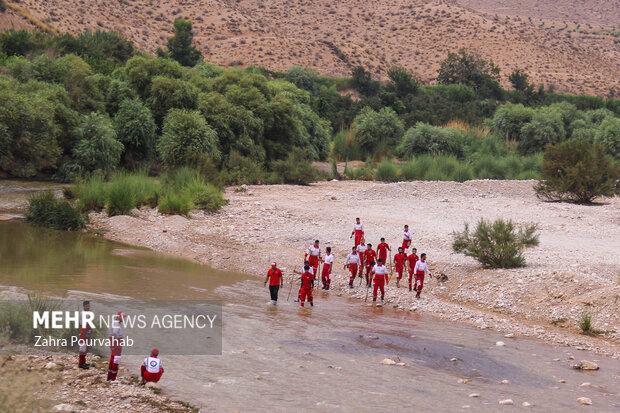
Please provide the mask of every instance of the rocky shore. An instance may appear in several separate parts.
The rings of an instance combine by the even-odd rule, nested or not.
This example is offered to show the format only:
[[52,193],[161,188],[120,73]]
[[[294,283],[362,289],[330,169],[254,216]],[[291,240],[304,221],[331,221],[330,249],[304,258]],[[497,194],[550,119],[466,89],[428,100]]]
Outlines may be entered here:
[[[591,206],[543,202],[537,199],[532,188],[534,181],[501,181],[477,180],[463,183],[447,182],[407,182],[389,184],[357,181],[323,182],[307,186],[247,186],[227,188],[226,195],[229,204],[216,214],[195,213],[188,217],[162,215],[152,209],[134,210],[131,216],[107,217],[106,213],[91,213],[91,227],[108,238],[184,257],[222,269],[239,271],[262,277],[273,259],[285,270],[286,283],[293,279],[292,270],[302,264],[304,252],[314,239],[320,239],[322,248],[331,246],[335,255],[332,290],[324,293],[364,299],[366,292],[364,287],[348,288],[348,275],[342,264],[353,242],[349,238],[355,217],[360,216],[365,227],[366,240],[375,246],[383,235],[394,250],[402,241],[402,225],[408,223],[414,235],[414,246],[428,254],[431,269],[438,278],[427,281],[422,297],[419,301],[405,288],[396,289],[393,279],[388,288],[385,301],[397,311],[421,311],[449,320],[497,330],[511,336],[535,337],[549,342],[593,351],[620,358],[620,288],[618,277],[620,266],[620,202],[618,197]],[[485,270],[474,259],[452,252],[452,231],[462,229],[465,222],[474,223],[481,218],[494,219],[499,217],[521,223],[537,223],[540,233],[540,246],[525,252],[527,267],[510,270]],[[584,312],[591,314],[594,327],[600,334],[581,335],[576,323]]]

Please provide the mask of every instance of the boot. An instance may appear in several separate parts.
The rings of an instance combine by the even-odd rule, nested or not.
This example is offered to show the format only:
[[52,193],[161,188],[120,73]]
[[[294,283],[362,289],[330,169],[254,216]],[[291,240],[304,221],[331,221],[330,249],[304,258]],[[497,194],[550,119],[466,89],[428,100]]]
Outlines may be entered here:
[[82,369],[89,369],[90,367],[91,366],[87,363],[83,363],[85,364],[79,364],[79,368]]

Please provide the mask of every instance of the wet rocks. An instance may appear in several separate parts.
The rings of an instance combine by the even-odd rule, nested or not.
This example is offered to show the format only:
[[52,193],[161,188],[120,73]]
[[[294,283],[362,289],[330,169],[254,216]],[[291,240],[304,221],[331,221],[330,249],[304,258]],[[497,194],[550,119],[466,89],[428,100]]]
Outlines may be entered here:
[[586,360],[580,360],[582,361],[578,364],[573,366],[574,369],[582,370],[587,371],[594,371],[599,369],[599,367],[596,363]]
[[386,365],[394,365],[397,363],[393,360],[388,358],[386,358],[382,360],[381,364]]
[[477,393],[473,393],[469,394],[469,397],[472,398],[477,398],[481,397],[481,395]]
[[577,402],[583,405],[592,405],[592,401],[590,398],[584,397],[579,397],[577,400]]
[[501,405],[514,405],[514,403],[512,399],[503,399],[505,400],[500,400],[499,403]]
[[63,403],[64,404],[60,404],[53,406],[52,411],[55,412],[70,412],[74,410],[74,408],[72,405]]
[[503,346],[505,346],[505,343],[502,341],[497,341],[495,344],[500,347]]

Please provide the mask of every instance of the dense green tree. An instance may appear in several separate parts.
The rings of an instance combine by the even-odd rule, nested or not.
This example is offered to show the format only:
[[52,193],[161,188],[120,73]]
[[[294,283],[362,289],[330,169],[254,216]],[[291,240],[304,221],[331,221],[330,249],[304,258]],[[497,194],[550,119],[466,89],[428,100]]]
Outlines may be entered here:
[[453,128],[444,128],[433,126],[420,122],[405,132],[401,143],[398,148],[398,152],[401,157],[406,158],[427,153],[431,153],[437,155],[452,155],[463,158],[464,154],[465,135],[461,130]]
[[316,72],[310,68],[303,68],[299,66],[294,66],[285,71],[285,79],[292,83],[299,88],[305,90],[314,95],[318,92],[319,86],[318,80],[318,76]]
[[116,139],[116,132],[110,119],[107,115],[92,113],[82,117],[78,130],[78,135],[80,139],[73,153],[76,163],[81,167],[84,172],[90,172],[98,170],[108,173],[117,167],[120,161],[123,150],[123,144]]
[[389,68],[387,73],[390,80],[388,84],[388,90],[394,93],[401,98],[405,96],[416,92],[419,86],[419,81],[403,68],[394,65],[393,67]]
[[196,166],[204,156],[207,156],[216,162],[220,161],[221,155],[218,145],[217,136],[216,132],[209,126],[202,115],[197,111],[178,109],[171,109],[165,119],[163,124],[162,135],[157,145],[157,150],[164,165],[169,167],[188,166]]
[[[167,51],[171,58],[177,61],[183,66],[191,67],[202,61],[203,57],[201,52],[192,44],[193,40],[192,23],[190,20],[182,19],[176,19],[174,22],[174,36],[169,38],[168,37]],[[164,52],[158,51],[159,56],[165,56]]]
[[615,164],[610,156],[606,154],[603,145],[589,142],[585,140],[571,140],[555,145],[550,145],[545,149],[542,166],[541,179],[535,189],[540,198],[552,200],[568,200],[587,204],[597,197],[604,196],[612,196],[618,192],[618,184],[620,177],[620,168]]
[[374,96],[378,92],[380,84],[377,82],[372,80],[371,73],[367,71],[362,66],[358,66],[353,69],[351,83],[353,88],[357,90],[360,93],[365,96]]
[[602,121],[595,135],[595,141],[602,144],[608,153],[616,158],[620,158],[620,118],[608,117]]
[[475,52],[471,52],[466,49],[461,49],[456,53],[450,52],[445,60],[441,62],[437,80],[441,84],[449,84],[462,83],[471,86],[474,90],[483,95],[497,98],[501,97],[501,87],[499,86],[500,74],[500,69],[491,61],[485,60]]
[[386,155],[393,152],[397,145],[399,144],[404,132],[404,126],[402,122],[391,108],[384,108],[377,112],[369,108],[364,108],[355,119],[354,123],[357,136],[356,138],[363,150],[368,154],[373,154]]
[[165,116],[171,108],[184,109],[197,109],[199,90],[189,82],[183,80],[159,76],[155,76],[152,81],[150,95],[147,101],[149,106],[158,125],[161,125]]
[[532,121],[524,125],[521,129],[521,135],[518,147],[519,152],[523,155],[529,155],[543,150],[547,144],[554,144],[560,142],[566,138],[566,133],[561,112],[548,108],[540,109],[533,115]]
[[184,73],[182,66],[176,61],[169,59],[156,59],[140,56],[135,56],[127,61],[125,65],[119,72],[120,77],[130,83],[141,98],[146,99],[150,93],[151,87],[151,83],[154,77],[159,76],[164,76],[169,78],[180,79]]
[[498,107],[491,121],[492,131],[498,136],[508,141],[513,140],[518,142],[521,138],[521,131],[524,125],[530,122],[535,112],[533,109],[524,107],[522,104],[515,104],[507,103]]
[[127,99],[133,99],[137,97],[136,93],[129,83],[123,80],[114,78],[116,79],[111,79],[107,86],[105,94],[106,112],[112,116],[116,114],[119,108],[121,102]]
[[126,99],[120,103],[119,109],[114,118],[114,124],[117,134],[117,139],[124,144],[123,160],[125,165],[132,167],[138,162],[151,160],[154,156],[155,152],[156,134],[156,126],[150,111],[139,99]]

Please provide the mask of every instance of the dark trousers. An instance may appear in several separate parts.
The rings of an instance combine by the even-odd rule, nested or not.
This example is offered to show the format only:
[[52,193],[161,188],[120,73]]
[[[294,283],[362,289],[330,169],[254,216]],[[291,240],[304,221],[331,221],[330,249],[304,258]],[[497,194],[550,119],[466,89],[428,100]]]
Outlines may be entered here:
[[278,293],[280,286],[281,285],[270,285],[269,288],[272,302],[273,301],[277,301],[278,299]]

